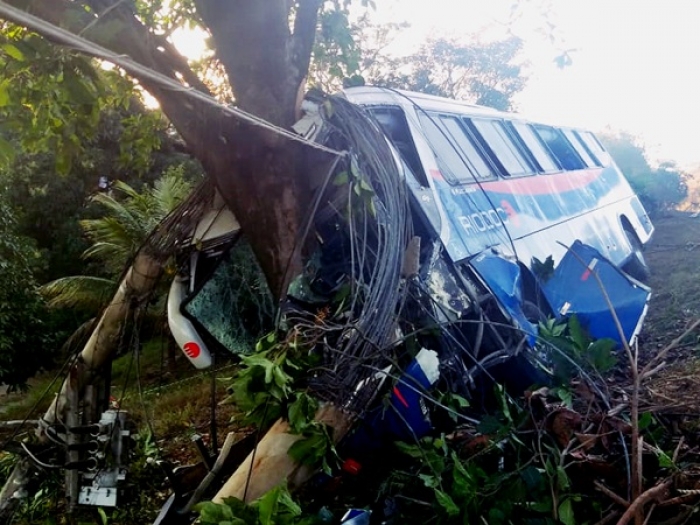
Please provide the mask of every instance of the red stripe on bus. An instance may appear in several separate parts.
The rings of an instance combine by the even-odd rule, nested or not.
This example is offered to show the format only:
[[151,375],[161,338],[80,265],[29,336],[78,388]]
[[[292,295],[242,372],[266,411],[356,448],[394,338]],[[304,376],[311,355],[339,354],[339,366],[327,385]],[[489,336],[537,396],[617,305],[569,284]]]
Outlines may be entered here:
[[557,195],[570,191],[582,189],[589,185],[602,175],[602,169],[601,169],[573,172],[564,172],[559,174],[541,175],[530,176],[504,181],[500,181],[484,182],[482,185],[484,190],[517,195]]

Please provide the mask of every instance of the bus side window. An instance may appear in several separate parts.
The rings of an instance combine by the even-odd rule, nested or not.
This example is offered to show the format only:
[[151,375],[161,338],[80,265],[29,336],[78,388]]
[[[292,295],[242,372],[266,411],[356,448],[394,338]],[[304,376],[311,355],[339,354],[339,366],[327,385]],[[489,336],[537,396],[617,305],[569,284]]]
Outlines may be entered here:
[[591,132],[585,131],[577,131],[576,133],[591,153],[599,162],[601,166],[608,166],[610,163],[610,156],[597,139]]
[[584,169],[585,165],[572,146],[564,136],[560,130],[549,126],[539,125],[533,125],[534,130],[549,150],[558,161],[561,166],[564,170],[573,170]]
[[379,107],[366,109],[374,116],[384,132],[394,145],[398,151],[403,160],[408,166],[413,173],[419,183],[423,186],[428,186],[427,177],[421,163],[404,114],[399,108]]
[[576,151],[584,163],[587,167],[592,168],[600,165],[596,158],[589,153],[585,145],[581,142],[576,134],[573,130],[567,129],[562,130],[564,134]]
[[465,124],[459,118],[455,117],[442,116],[438,119],[453,139],[463,155],[471,170],[476,176],[480,180],[490,179],[495,177],[495,171],[482,154],[479,147],[470,136],[465,128]]
[[420,123],[426,138],[436,158],[439,169],[444,177],[453,184],[458,183],[475,182],[474,175],[456,148],[451,141],[447,132],[444,128],[438,126],[437,120],[440,118],[436,115],[429,115],[422,112],[419,115]]
[[505,175],[516,176],[527,175],[531,175],[535,173],[535,168],[525,156],[520,151],[507,132],[502,122],[496,120],[473,118],[469,120],[476,135],[481,137],[486,146],[491,152],[497,162],[502,166]]
[[512,126],[512,132],[519,137],[523,144],[525,149],[532,157],[535,162],[538,166],[540,171],[544,173],[549,173],[558,171],[559,167],[542,144],[532,129],[528,124],[521,122],[508,123]]

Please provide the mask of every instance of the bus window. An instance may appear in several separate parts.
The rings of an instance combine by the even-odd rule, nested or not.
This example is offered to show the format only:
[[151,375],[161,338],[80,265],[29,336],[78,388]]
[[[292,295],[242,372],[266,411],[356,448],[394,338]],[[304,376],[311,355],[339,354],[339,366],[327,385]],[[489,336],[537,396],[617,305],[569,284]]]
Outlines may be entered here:
[[547,151],[540,142],[534,132],[529,125],[521,122],[513,122],[512,125],[516,132],[535,160],[542,172],[554,172],[559,169],[555,162]]
[[610,157],[594,135],[590,132],[584,131],[577,131],[576,133],[587,147],[594,157],[596,157],[602,166],[606,166],[610,164]]
[[477,119],[471,119],[471,122],[493,153],[497,160],[503,167],[508,175],[514,176],[535,174],[535,172],[533,168],[525,157],[519,151],[508,135],[501,122],[495,120]]
[[564,170],[575,170],[585,168],[585,165],[572,146],[558,129],[549,126],[539,125],[533,125],[534,130],[560,164]]
[[384,132],[392,142],[398,151],[402,158],[421,185],[426,186],[428,185],[427,179],[411,136],[405,116],[401,109],[393,107],[376,107],[367,109],[375,118]]
[[447,130],[463,153],[473,172],[479,179],[486,179],[493,178],[495,174],[479,152],[476,145],[467,134],[463,126],[456,117],[441,116],[440,121]]
[[581,143],[581,142],[573,130],[566,129],[562,130],[564,134],[576,151],[586,166],[590,168],[594,167],[599,166],[598,162],[588,151],[584,144]]
[[438,116],[431,116],[421,113],[419,118],[426,137],[432,149],[438,163],[439,168],[445,178],[453,183],[460,182],[474,182],[473,174],[449,139],[446,131],[437,125]]

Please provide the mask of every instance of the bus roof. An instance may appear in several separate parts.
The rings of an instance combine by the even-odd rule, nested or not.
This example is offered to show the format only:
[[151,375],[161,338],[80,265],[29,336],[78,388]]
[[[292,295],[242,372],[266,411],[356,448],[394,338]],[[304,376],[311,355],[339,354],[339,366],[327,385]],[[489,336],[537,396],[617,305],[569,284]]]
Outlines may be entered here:
[[344,91],[352,101],[361,104],[374,105],[389,104],[410,105],[415,104],[426,110],[466,114],[478,116],[485,116],[505,118],[523,118],[516,114],[500,111],[495,109],[437,96],[416,92],[371,86],[345,88]]
[[414,104],[428,111],[452,113],[457,113],[470,116],[499,118],[553,126],[557,127],[589,131],[585,128],[560,122],[551,122],[529,117],[521,113],[501,111],[488,107],[428,94],[403,90],[373,86],[346,87],[343,91],[352,102],[362,105],[400,105],[405,106]]

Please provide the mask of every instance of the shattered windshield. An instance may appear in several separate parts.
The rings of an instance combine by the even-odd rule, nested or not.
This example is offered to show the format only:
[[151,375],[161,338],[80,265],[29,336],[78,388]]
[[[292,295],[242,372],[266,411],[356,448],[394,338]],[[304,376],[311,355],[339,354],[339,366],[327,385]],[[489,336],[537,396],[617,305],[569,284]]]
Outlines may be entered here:
[[258,264],[248,243],[240,240],[222,259],[211,275],[185,302],[183,308],[185,315],[201,327],[221,345],[233,354],[244,354],[249,352],[257,339],[272,328],[274,313],[274,305],[271,294]]

